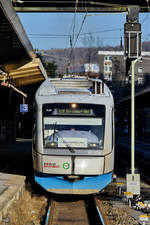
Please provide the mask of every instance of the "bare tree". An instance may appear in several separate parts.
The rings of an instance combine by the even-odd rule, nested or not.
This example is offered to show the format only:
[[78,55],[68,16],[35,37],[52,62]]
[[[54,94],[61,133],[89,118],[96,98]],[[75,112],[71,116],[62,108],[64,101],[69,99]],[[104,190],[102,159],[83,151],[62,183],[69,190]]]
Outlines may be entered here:
[[86,59],[89,64],[93,62],[93,58],[97,53],[98,48],[96,46],[96,40],[94,36],[93,37],[92,33],[88,33],[90,34],[86,34],[82,40],[84,47],[86,47],[87,51]]

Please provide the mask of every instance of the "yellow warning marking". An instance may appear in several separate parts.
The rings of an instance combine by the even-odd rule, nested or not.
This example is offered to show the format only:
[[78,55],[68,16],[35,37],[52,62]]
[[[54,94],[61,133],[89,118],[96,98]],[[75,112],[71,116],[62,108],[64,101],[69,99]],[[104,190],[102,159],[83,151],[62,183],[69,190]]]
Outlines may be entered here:
[[148,215],[144,214],[142,215],[138,216],[140,217],[145,218],[148,218]]
[[148,215],[144,214],[142,215],[139,216],[139,217],[141,221],[148,221]]
[[133,196],[133,193],[131,192],[124,192],[124,195],[129,196]]
[[119,186],[122,186],[126,184],[122,182],[121,182],[116,182],[115,184]]
[[138,204],[139,206],[145,208],[146,206],[144,203],[139,201]]

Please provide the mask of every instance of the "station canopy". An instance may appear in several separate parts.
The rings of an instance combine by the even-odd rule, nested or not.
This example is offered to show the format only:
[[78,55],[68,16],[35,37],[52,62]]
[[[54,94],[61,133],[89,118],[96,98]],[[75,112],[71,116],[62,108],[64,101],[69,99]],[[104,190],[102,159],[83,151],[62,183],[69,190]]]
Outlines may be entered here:
[[45,70],[41,61],[39,58],[34,58],[32,61],[17,65],[18,64],[7,65],[4,69],[10,73],[6,74],[6,80],[11,81],[9,82],[16,86],[22,86],[36,83],[45,80],[47,76]]
[[13,5],[16,11],[19,12],[34,12],[32,11],[39,12],[74,12],[75,10],[78,12],[126,12],[129,7],[133,6],[139,6],[139,11],[142,12],[147,12],[150,10],[149,5],[149,0],[98,0],[49,0],[12,0]]
[[43,81],[47,77],[46,72],[42,63],[40,59],[36,54],[28,37],[21,23],[17,14],[14,9],[12,4],[10,0],[0,0],[0,83],[4,81],[16,86],[20,86],[32,84]]

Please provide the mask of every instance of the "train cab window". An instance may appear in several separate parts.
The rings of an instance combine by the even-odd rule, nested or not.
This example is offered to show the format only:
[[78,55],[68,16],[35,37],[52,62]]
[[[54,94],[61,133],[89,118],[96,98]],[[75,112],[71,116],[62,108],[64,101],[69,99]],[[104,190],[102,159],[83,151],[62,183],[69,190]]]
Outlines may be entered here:
[[104,135],[105,113],[105,105],[81,104],[74,104],[74,108],[69,104],[43,104],[43,129],[44,147],[49,149],[60,148],[64,149],[70,147],[77,149],[92,149],[101,150],[103,149]]

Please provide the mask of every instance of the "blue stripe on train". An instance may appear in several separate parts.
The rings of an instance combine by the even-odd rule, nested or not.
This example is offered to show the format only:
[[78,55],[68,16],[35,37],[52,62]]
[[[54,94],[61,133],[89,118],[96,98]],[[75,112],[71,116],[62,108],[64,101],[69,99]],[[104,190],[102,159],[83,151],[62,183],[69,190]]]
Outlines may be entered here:
[[40,174],[35,174],[35,181],[41,185],[44,189],[94,189],[101,190],[109,184],[112,180],[112,173],[113,172],[97,176],[89,176],[91,177],[85,176],[82,180],[74,181],[76,182],[71,182],[67,180],[64,180],[63,176],[56,176]]

